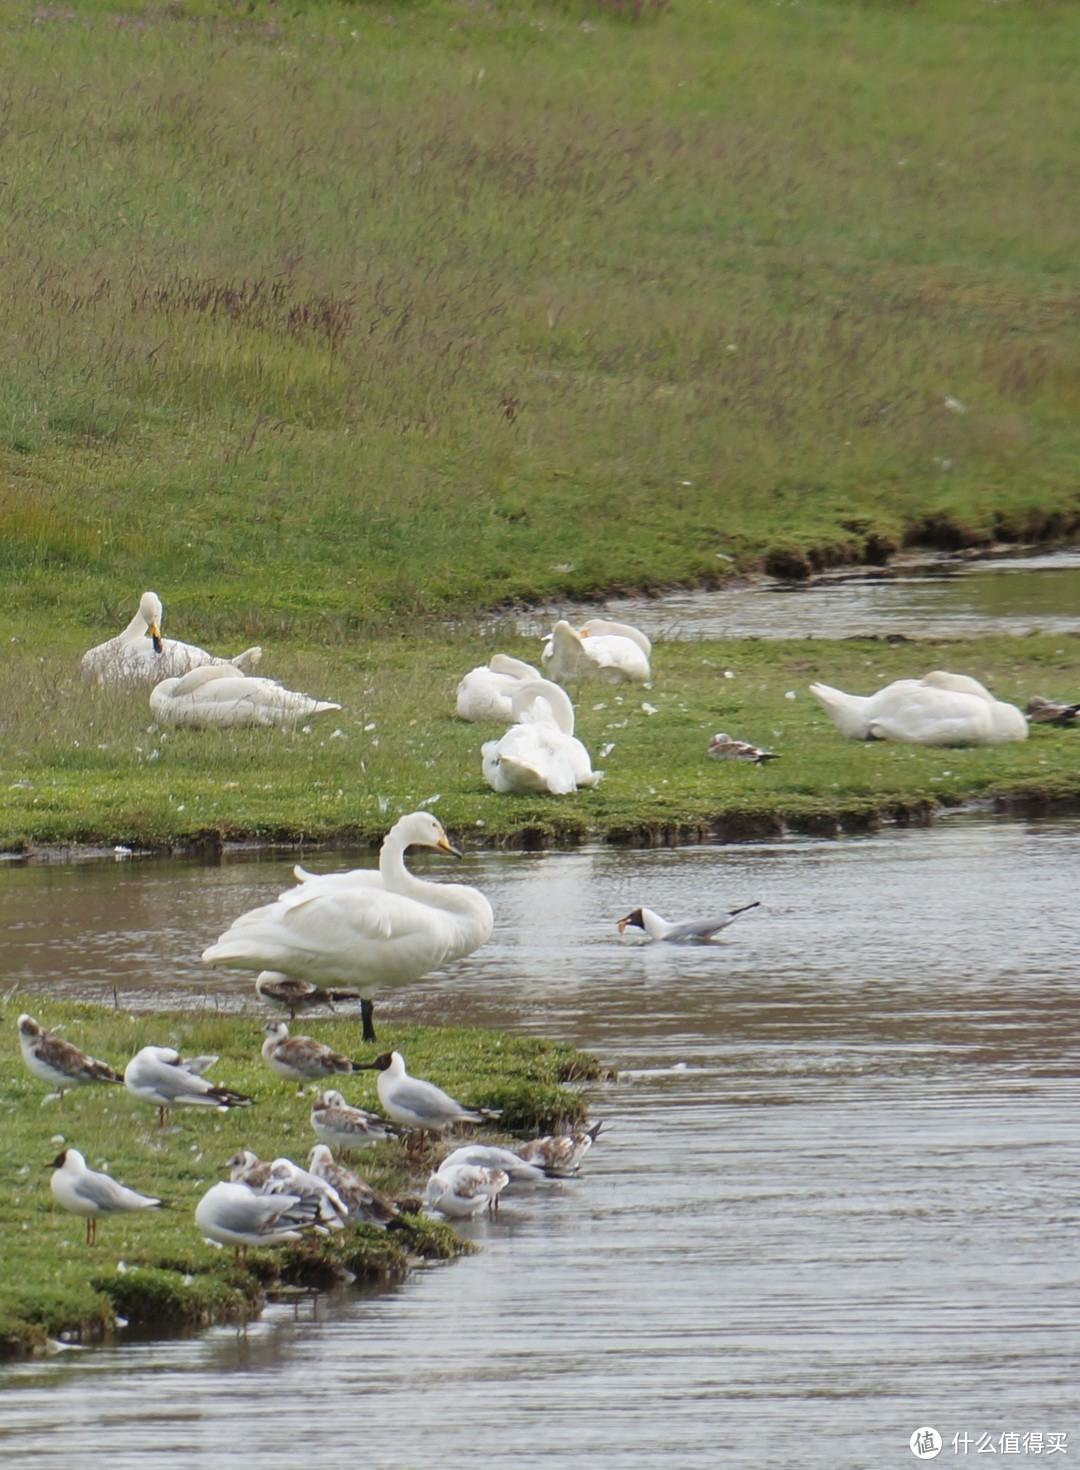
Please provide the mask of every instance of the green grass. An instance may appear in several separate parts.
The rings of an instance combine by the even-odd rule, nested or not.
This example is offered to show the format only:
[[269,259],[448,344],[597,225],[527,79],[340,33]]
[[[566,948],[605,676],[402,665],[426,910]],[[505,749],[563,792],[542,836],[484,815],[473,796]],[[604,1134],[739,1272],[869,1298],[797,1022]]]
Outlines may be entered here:
[[[466,844],[514,841],[577,843],[589,837],[633,841],[716,832],[736,836],[747,823],[871,822],[885,814],[977,798],[1052,803],[1080,796],[1077,731],[1035,726],[1022,744],[976,749],[944,750],[844,741],[807,691],[819,679],[854,693],[868,693],[893,679],[944,667],[981,677],[999,697],[1023,706],[1031,694],[1072,698],[1080,684],[1080,637],[1036,635],[940,645],[867,640],[658,644],[654,650],[654,688],[587,686],[577,696],[578,732],[605,775],[598,788],[559,798],[496,795],[482,779],[480,748],[500,727],[467,724],[454,714],[454,689],[462,673],[497,647],[535,658],[536,644],[497,633],[387,638],[354,649],[269,648],[266,664],[292,686],[337,699],[344,707],[301,730],[163,731],[152,724],[145,691],[103,696],[79,680],[72,655],[21,652],[9,664],[0,730],[5,756],[0,795],[0,850],[82,842],[163,848],[241,838],[298,842],[375,843],[401,812],[428,804]],[[763,768],[710,761],[708,738],[717,729],[771,747],[782,757]],[[29,640],[42,649],[44,629]]]
[[642,19],[605,0],[478,7],[470,3],[119,6],[31,9],[3,1],[5,106],[20,139],[5,168],[0,299],[0,584],[12,615],[50,610],[88,635],[153,584],[193,633],[230,641],[284,635],[348,641],[413,617],[533,598],[712,578],[770,555],[849,561],[911,539],[959,543],[1075,534],[1080,521],[1073,189],[1080,26],[1072,5],[935,0],[913,5],[686,0]]
[[[298,1098],[295,1087],[272,1074],[259,1056],[263,1016],[144,1015],[57,1004],[44,995],[5,995],[0,1025],[0,1110],[6,1142],[0,1162],[0,1231],[5,1241],[5,1269],[0,1285],[0,1355],[41,1350],[47,1339],[67,1333],[87,1342],[114,1331],[118,1315],[137,1329],[159,1332],[224,1320],[245,1320],[260,1309],[268,1289],[292,1283],[326,1284],[341,1264],[363,1281],[399,1279],[410,1267],[399,1236],[356,1225],[311,1253],[309,1246],[251,1252],[246,1269],[202,1240],[192,1216],[197,1201],[210,1185],[227,1175],[222,1166],[232,1153],[249,1146],[265,1159],[284,1154],[303,1164],[315,1139],[310,1128],[311,1091]],[[464,1101],[504,1109],[503,1126],[523,1136],[581,1120],[586,1106],[583,1094],[562,1084],[599,1076],[595,1063],[572,1048],[460,1028],[401,1027],[392,1037],[415,1073],[437,1081]],[[120,1086],[92,1086],[47,1102],[48,1088],[29,1075],[20,1056],[15,1021],[21,1009],[119,1069],[144,1044],[174,1045],[186,1055],[219,1053],[212,1078],[255,1098],[253,1106],[223,1113],[177,1109],[164,1130],[158,1128],[156,1110],[139,1103]],[[103,1168],[132,1187],[170,1200],[168,1210],[101,1219],[94,1248],[84,1246],[84,1220],[58,1209],[49,1190],[47,1164],[66,1145],[79,1148],[91,1168]],[[430,1145],[410,1164],[399,1142],[370,1146],[353,1163],[359,1174],[396,1197],[416,1200],[440,1147]],[[408,1245],[417,1255],[448,1256],[464,1247],[448,1226],[418,1220]],[[306,1020],[303,1030],[362,1060],[356,1019]],[[373,1072],[341,1081],[350,1102],[378,1108]]]

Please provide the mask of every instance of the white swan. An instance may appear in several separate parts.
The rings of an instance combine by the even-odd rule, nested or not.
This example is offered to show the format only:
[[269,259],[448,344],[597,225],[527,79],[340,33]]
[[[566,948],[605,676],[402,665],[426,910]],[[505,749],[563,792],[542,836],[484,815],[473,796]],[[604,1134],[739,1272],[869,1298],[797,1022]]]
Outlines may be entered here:
[[421,810],[400,818],[382,843],[378,872],[364,870],[307,878],[276,901],[242,915],[201,957],[205,963],[243,969],[265,970],[332,985],[344,984],[360,992],[364,1040],[375,1040],[372,997],[380,987],[405,984],[468,955],[486,941],[492,932],[493,914],[487,898],[472,886],[421,881],[406,869],[403,856],[410,845],[423,845],[460,857],[435,816]]
[[142,595],[137,612],[123,633],[85,652],[80,663],[80,672],[103,685],[118,684],[153,684],[167,677],[181,676],[198,666],[231,663],[244,674],[253,669],[261,657],[261,648],[253,647],[240,654],[233,660],[218,658],[201,648],[161,636],[162,604],[156,592],[148,591]]
[[587,748],[574,735],[574,712],[572,703],[564,689],[548,680],[538,679],[521,683],[513,696],[512,707],[516,723],[497,741],[486,742],[481,749],[484,779],[498,793],[542,793],[564,796],[578,788],[596,786],[604,773],[592,769]]
[[825,709],[842,735],[852,739],[874,739],[931,746],[960,745],[988,745],[1026,740],[1029,728],[1022,712],[1014,706],[996,700],[983,685],[968,676],[935,670],[920,679],[897,680],[868,697],[848,694],[821,683],[811,684],[810,691]]
[[170,726],[228,728],[253,725],[264,726],[293,725],[302,720],[341,708],[340,704],[319,700],[287,689],[272,679],[246,676],[233,665],[219,663],[196,668],[181,677],[170,677],[157,684],[150,694],[150,707],[156,718]]
[[541,660],[546,676],[561,684],[576,684],[592,678],[614,683],[626,681],[651,684],[651,644],[645,635],[631,626],[602,619],[590,619],[578,633],[567,620],[558,620],[546,641]]
[[472,722],[493,722],[506,723],[513,719],[511,703],[513,693],[522,681],[542,678],[539,670],[523,661],[504,654],[494,654],[487,666],[477,666],[464,676],[457,687],[456,711],[459,718]]

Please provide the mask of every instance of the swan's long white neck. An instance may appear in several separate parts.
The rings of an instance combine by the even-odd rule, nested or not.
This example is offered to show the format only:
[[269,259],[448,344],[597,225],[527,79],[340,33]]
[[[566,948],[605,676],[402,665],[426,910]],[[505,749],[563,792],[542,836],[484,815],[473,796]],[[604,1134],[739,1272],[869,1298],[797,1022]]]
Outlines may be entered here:
[[549,680],[533,679],[522,683],[512,694],[512,710],[515,721],[519,721],[531,710],[538,699],[544,699],[550,708],[556,724],[562,734],[573,735],[575,726],[575,717],[573,704],[569,696],[563,688]]
[[405,852],[411,841],[407,834],[395,827],[386,835],[380,852],[379,869],[384,887],[390,891],[412,899],[430,908],[435,908],[454,913],[473,913],[489,907],[487,901],[479,891],[466,885],[434,882],[418,878],[407,869],[404,860]]

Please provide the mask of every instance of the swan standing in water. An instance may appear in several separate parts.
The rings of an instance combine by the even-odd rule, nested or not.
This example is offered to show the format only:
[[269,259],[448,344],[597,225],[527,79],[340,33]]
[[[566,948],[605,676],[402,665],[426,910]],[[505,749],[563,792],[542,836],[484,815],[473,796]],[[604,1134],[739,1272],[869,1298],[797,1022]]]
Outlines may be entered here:
[[457,687],[456,710],[458,717],[470,722],[505,723],[513,721],[512,700],[514,692],[523,681],[541,679],[540,671],[523,661],[504,654],[495,654],[486,666],[478,666],[464,676]]
[[587,621],[578,633],[566,619],[557,621],[543,649],[541,661],[547,677],[561,684],[576,684],[593,678],[612,683],[638,682],[647,686],[651,684],[651,643],[645,634],[632,626],[605,619],[594,618]]
[[262,648],[252,647],[232,659],[218,658],[201,647],[161,637],[162,604],[156,592],[148,591],[142,595],[137,613],[122,633],[84,653],[80,665],[81,673],[103,685],[151,685],[170,677],[179,677],[200,666],[231,664],[244,675],[255,667],[261,657]]
[[320,700],[288,689],[268,678],[246,676],[239,668],[226,662],[198,667],[182,676],[163,679],[152,690],[149,701],[152,712],[164,725],[175,726],[230,728],[240,726],[287,726],[317,715],[342,709],[339,704]]
[[497,741],[486,742],[482,748],[482,766],[484,778],[492,789],[501,793],[544,793],[556,795],[569,794],[578,788],[596,786],[604,773],[593,770],[587,748],[574,735],[574,710],[570,698],[560,686],[543,678],[521,683],[513,696],[512,707],[516,723]]
[[852,695],[820,683],[811,684],[810,691],[827,712],[840,733],[848,738],[936,746],[989,745],[1026,740],[1028,733],[1027,721],[1019,708],[996,700],[979,682],[968,676],[935,670],[920,680],[908,679],[895,681],[868,697]]
[[382,987],[406,984],[470,954],[490,937],[494,918],[487,898],[472,886],[421,881],[405,868],[404,853],[413,844],[460,856],[434,815],[420,810],[401,818],[386,836],[381,848],[378,872],[365,869],[323,876],[306,875],[298,887],[287,891],[277,901],[241,915],[221,938],[203,952],[202,960],[211,965],[273,972],[272,978],[283,975],[356,989],[360,996],[364,1040],[375,1041],[372,997]]

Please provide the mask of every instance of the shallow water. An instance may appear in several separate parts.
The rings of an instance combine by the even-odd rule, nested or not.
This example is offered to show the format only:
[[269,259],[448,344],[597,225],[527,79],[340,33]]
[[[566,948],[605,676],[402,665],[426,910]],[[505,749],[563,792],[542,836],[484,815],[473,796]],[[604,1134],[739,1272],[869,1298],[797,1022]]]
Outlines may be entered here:
[[[1080,1447],[1076,1321],[1077,1004],[1080,999],[1079,822],[1012,824],[955,817],[930,830],[897,830],[869,838],[661,850],[469,856],[453,875],[482,885],[497,911],[494,939],[450,975],[402,990],[376,1007],[381,1037],[392,1038],[395,1018],[467,1020],[576,1042],[622,1070],[619,1082],[593,1090],[594,1115],[608,1120],[579,1180],[507,1198],[498,1221],[467,1227],[485,1246],[480,1256],[421,1272],[396,1290],[271,1310],[253,1329],[69,1355],[0,1372],[0,1451],[6,1464],[71,1465],[74,1430],[81,1463],[142,1467],[147,1457],[205,1470],[225,1464],[240,1435],[245,1459],[324,1464],[536,1464],[853,1467],[911,1463],[910,1433],[930,1423],[946,1438],[990,1434],[1070,1433],[1072,1454]],[[46,993],[61,989],[134,1004],[248,1005],[250,978],[205,975],[194,957],[234,914],[284,887],[290,862],[274,859],[206,869],[170,862],[0,872],[1,958],[7,983]],[[721,909],[761,898],[714,946],[686,950],[618,940],[613,921],[642,902],[677,917]]]
[[[1053,633],[1080,631],[1080,552],[1059,552],[1040,556],[970,562],[942,561],[928,570],[872,575],[831,574],[804,584],[773,582],[703,592],[672,592],[655,599],[638,598],[612,599],[603,604],[607,616],[639,626],[653,639],[693,640],[756,637],[771,639],[882,636],[966,638],[998,634],[1022,634],[1037,630]],[[528,635],[547,634],[554,616],[584,619],[597,609],[577,604],[522,618],[519,631]]]

